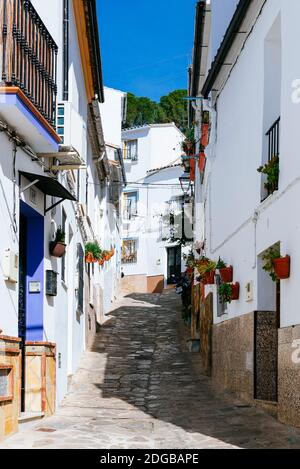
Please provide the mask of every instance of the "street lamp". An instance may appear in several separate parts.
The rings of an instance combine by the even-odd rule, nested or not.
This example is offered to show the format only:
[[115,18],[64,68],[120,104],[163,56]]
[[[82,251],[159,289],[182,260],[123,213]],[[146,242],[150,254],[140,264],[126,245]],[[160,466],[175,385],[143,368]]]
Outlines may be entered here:
[[184,197],[186,197],[189,195],[189,191],[191,186],[190,176],[186,173],[184,172],[180,178],[179,176],[179,179],[182,191],[183,191]]
[[185,155],[182,156],[182,161],[185,173],[190,173],[190,157]]

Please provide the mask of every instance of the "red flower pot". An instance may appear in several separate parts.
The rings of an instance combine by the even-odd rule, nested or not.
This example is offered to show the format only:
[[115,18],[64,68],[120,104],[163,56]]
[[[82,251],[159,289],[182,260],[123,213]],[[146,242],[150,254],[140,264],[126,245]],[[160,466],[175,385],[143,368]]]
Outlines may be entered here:
[[51,256],[59,258],[61,258],[65,255],[66,249],[66,244],[65,244],[61,242],[51,242],[50,245],[50,252]]
[[90,254],[86,254],[85,258],[85,262],[88,263],[94,263],[94,261],[95,261],[93,256],[90,252]]
[[273,260],[274,270],[277,278],[281,280],[290,278],[290,256],[284,256],[286,257],[275,259]]
[[201,144],[204,148],[205,147],[208,145],[209,139],[209,132],[210,124],[202,124],[202,129]]
[[231,297],[232,301],[237,300],[239,299],[240,289],[240,285],[238,282],[232,285],[232,295]]
[[220,274],[221,278],[224,283],[231,283],[233,280],[233,267],[231,266],[228,267],[219,269]]
[[215,270],[214,270],[212,271],[211,271],[205,274],[204,281],[205,284],[208,285],[213,285],[215,282]]
[[199,156],[199,168],[201,173],[204,173],[205,171],[206,161],[206,157],[204,152],[201,152]]

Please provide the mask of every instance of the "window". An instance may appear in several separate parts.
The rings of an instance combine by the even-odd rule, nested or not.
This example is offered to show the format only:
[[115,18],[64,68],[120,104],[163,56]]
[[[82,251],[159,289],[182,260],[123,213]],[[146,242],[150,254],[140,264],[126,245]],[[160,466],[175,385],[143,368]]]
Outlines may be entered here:
[[128,240],[124,240],[123,242],[122,255],[122,263],[125,264],[130,264],[137,263],[137,240],[135,239],[132,239]]
[[0,365],[0,403],[3,402],[9,402],[13,401],[13,396],[14,392],[13,385],[13,366],[9,365]]
[[[61,271],[61,277],[63,282],[66,282],[66,256],[65,254],[62,258]],[[62,209],[62,230],[65,234],[66,232],[66,224],[67,218],[64,209]]]
[[138,193],[136,192],[133,192],[129,193],[125,193],[124,196],[124,211],[123,216],[124,220],[130,220],[135,216],[137,215],[137,207]]
[[124,142],[123,155],[124,160],[138,161],[138,140],[129,140]]

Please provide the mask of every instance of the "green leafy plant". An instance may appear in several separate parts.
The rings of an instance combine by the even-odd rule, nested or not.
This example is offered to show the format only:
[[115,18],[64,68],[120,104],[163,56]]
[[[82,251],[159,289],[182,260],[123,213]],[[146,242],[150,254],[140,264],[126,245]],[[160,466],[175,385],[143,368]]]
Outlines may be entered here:
[[227,265],[221,258],[220,256],[219,259],[217,263],[216,268],[220,270],[221,269],[223,269],[227,267]]
[[186,137],[184,141],[182,142],[181,147],[184,152],[188,155],[191,155],[194,151],[196,142],[194,132],[194,128],[191,128],[187,130],[185,134]]
[[259,167],[257,170],[258,172],[267,176],[267,180],[264,185],[265,189],[267,190],[269,194],[271,194],[276,190],[278,189],[279,173],[279,158],[278,156],[274,156],[269,162],[264,165]]
[[184,254],[183,257],[184,261],[186,262],[186,266],[192,268],[196,267],[195,266],[195,257],[193,252],[191,249],[188,254]]
[[265,270],[269,274],[273,281],[277,281],[277,277],[274,268],[274,259],[277,259],[282,257],[280,253],[280,249],[279,246],[274,246],[270,248],[263,254],[262,259],[264,264],[263,265],[263,270]]
[[90,242],[85,245],[85,255],[88,256],[92,256],[93,258],[93,259],[97,260],[101,259],[102,251],[98,243],[99,242]]
[[56,243],[60,242],[61,243],[65,243],[66,235],[64,231],[62,229],[60,225],[57,229],[55,237],[55,241]]
[[217,263],[213,261],[208,259],[208,260],[197,265],[197,269],[201,278],[203,278],[208,274],[216,270]]
[[232,285],[227,283],[222,283],[219,287],[219,297],[221,302],[224,303],[231,303],[232,299]]

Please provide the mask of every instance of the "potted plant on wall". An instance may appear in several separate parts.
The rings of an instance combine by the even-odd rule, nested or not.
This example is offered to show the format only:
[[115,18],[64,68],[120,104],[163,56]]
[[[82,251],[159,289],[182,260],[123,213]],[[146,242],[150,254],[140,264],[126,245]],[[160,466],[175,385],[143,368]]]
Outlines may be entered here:
[[202,282],[207,285],[211,285],[215,283],[215,273],[217,264],[213,261],[208,259],[209,260],[204,259],[200,264],[197,264],[197,269],[199,273]]
[[195,148],[196,142],[194,134],[194,130],[193,128],[189,128],[186,133],[186,137],[182,143],[181,145],[182,149],[188,157],[189,156],[194,156],[195,152]]
[[265,165],[261,166],[257,169],[258,172],[267,176],[267,180],[264,184],[265,189],[267,190],[268,194],[272,194],[274,191],[278,189],[279,173],[279,157],[277,156],[273,156],[270,161],[268,161]]
[[66,250],[65,237],[66,239],[65,233],[60,226],[59,228],[58,226],[55,236],[55,240],[51,242],[49,247],[51,256],[59,258],[62,258],[65,254]]
[[86,244],[85,249],[85,262],[88,263],[93,263],[98,262],[101,257],[101,253],[102,253],[101,249],[97,241],[93,242],[90,242]]
[[273,281],[288,279],[290,276],[290,256],[286,255],[287,256],[281,256],[279,246],[273,246],[266,251],[262,257],[263,261],[263,269],[268,272]]
[[221,302],[224,303],[230,303],[235,300],[239,299],[240,288],[240,284],[238,283],[233,284],[227,283],[222,283],[219,288],[219,297]]
[[219,270],[220,276],[222,280],[222,282],[227,283],[231,283],[233,279],[233,267],[231,266],[227,266],[227,265],[220,257],[217,264],[217,269]]

